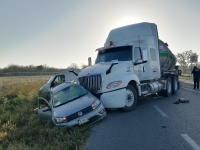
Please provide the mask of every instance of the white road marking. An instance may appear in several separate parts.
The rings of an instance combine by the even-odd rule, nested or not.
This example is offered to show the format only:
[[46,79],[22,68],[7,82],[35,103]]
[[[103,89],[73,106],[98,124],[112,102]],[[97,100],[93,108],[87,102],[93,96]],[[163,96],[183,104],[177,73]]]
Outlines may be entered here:
[[186,90],[194,92],[200,94],[200,91],[197,91],[193,89],[194,90],[186,88],[182,87],[180,87]]
[[157,107],[159,106],[154,106],[154,107],[162,116],[163,117],[167,117],[167,115],[159,108]]
[[181,134],[182,137],[191,145],[194,150],[200,150],[200,146],[195,143],[187,134]]

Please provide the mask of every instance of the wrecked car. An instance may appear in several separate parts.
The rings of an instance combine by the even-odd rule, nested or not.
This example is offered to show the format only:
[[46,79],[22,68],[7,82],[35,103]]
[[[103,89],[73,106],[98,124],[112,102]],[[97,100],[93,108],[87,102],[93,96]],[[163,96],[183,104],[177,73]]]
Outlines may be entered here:
[[41,97],[38,98],[38,105],[37,110],[38,116],[42,119],[51,120],[57,126],[63,126],[70,127],[76,125],[81,125],[87,122],[92,123],[94,123],[102,119],[106,116],[106,112],[102,104],[98,98],[97,98],[84,88],[80,85],[72,82],[64,82],[51,90],[49,98],[49,100]]
[[74,74],[66,73],[61,73],[59,74],[53,75],[47,82],[46,84],[42,86],[39,90],[39,93],[44,93],[48,92],[53,88],[59,85],[60,84],[61,84],[66,81],[72,81],[76,82],[77,78]]

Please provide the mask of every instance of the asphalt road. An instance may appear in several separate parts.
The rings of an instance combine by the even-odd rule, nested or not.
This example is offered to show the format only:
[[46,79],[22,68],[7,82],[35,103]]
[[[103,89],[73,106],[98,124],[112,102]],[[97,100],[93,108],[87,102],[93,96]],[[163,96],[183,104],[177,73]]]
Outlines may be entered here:
[[[200,90],[193,90],[192,84],[190,83],[181,82],[181,87],[178,92],[178,93],[167,98],[165,97],[148,97],[147,99],[139,101],[137,107],[134,111],[128,112],[122,112],[118,110],[107,110],[107,117],[103,120],[95,124],[92,130],[85,146],[84,150],[200,150]],[[184,98],[189,100],[189,103],[172,104],[180,98]]]

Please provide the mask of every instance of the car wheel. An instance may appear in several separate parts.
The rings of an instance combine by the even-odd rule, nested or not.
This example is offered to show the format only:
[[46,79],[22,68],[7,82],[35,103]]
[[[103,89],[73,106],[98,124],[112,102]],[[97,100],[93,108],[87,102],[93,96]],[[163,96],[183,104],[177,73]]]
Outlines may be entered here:
[[172,93],[175,94],[177,93],[179,85],[178,80],[179,79],[175,76],[173,77],[172,78]]
[[138,97],[135,89],[132,85],[128,85],[126,89],[126,94],[125,103],[125,107],[122,108],[122,110],[127,112],[128,111],[134,110],[135,106],[136,106]]
[[167,80],[166,85],[166,89],[162,92],[164,97],[168,97],[171,96],[172,92],[172,82],[170,77],[168,77]]

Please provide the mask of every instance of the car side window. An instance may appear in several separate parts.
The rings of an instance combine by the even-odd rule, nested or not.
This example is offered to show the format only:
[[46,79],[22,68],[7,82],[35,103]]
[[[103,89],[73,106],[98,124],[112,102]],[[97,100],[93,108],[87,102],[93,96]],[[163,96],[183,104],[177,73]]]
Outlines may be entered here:
[[65,82],[65,75],[57,75],[59,76],[55,76],[57,77],[55,78],[53,84],[54,84],[53,88],[54,87],[64,82]]
[[134,55],[135,61],[140,60],[142,59],[142,55],[140,47],[135,47],[134,50]]
[[60,81],[61,83],[65,82],[65,75],[60,75]]

